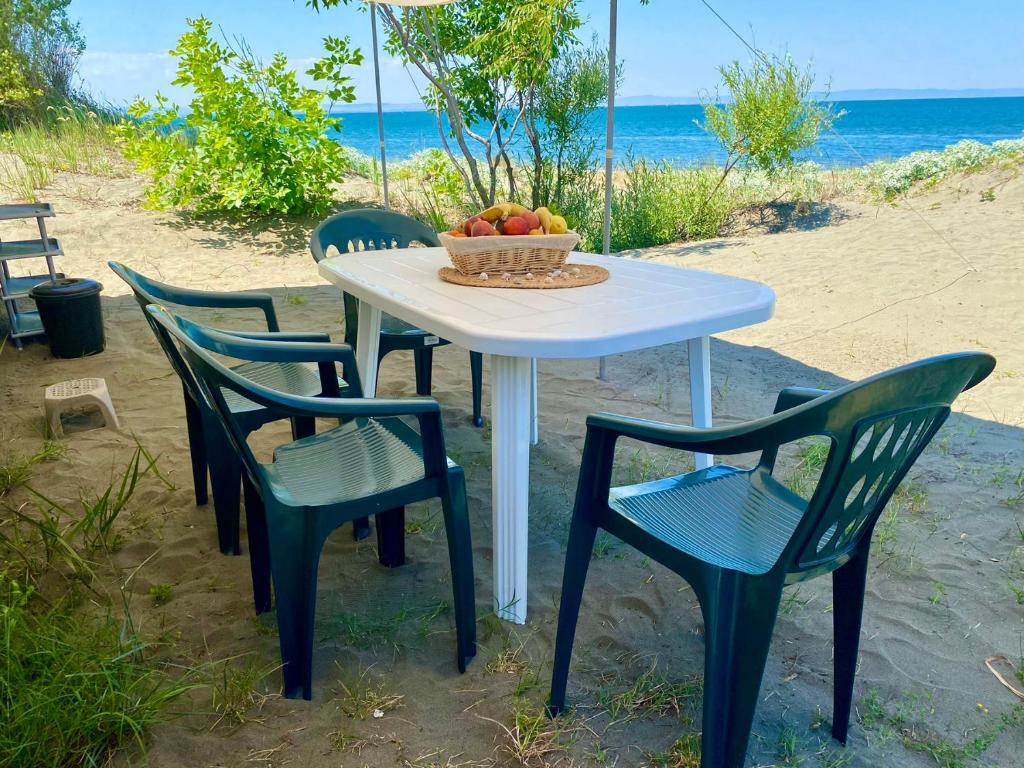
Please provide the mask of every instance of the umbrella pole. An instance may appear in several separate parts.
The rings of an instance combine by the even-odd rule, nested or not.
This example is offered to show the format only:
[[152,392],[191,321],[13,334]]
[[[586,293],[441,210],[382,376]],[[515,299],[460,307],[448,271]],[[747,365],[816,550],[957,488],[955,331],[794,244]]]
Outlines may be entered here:
[[383,196],[384,209],[390,209],[384,130],[380,77],[377,31],[377,20],[376,3],[370,3],[372,41],[377,108],[377,117]]
[[[617,27],[617,0],[610,0],[607,113],[605,160],[605,191],[602,253],[607,256],[610,252],[611,211],[612,203],[613,146],[614,136],[614,111],[617,59],[616,49]],[[599,363],[599,377],[602,381],[607,379],[606,357],[601,357]]]

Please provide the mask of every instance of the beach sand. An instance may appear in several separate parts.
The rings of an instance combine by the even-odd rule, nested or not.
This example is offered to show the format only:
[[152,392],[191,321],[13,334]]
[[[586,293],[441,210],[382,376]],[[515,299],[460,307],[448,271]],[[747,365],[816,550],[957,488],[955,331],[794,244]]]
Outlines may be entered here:
[[[911,473],[911,488],[873,548],[855,699],[857,709],[847,750],[831,741],[831,588],[825,578],[787,589],[774,637],[750,744],[748,765],[927,766],[939,762],[929,753],[995,733],[981,764],[1019,765],[1024,727],[1002,723],[1017,701],[984,667],[988,655],[1024,656],[1024,613],[1010,585],[1024,587],[1024,511],[1015,482],[1024,467],[1024,273],[1020,241],[1024,226],[1024,179],[1004,171],[954,179],[897,205],[836,202],[780,229],[754,221],[731,237],[626,254],[765,281],[777,291],[776,317],[766,323],[713,338],[714,420],[726,425],[770,413],[777,391],[787,385],[831,387],[926,355],[968,349],[988,350],[1000,360],[994,375],[958,401],[955,413]],[[517,693],[535,714],[547,695],[565,539],[588,412],[603,410],[684,423],[689,421],[685,344],[609,358],[607,382],[596,380],[597,361],[540,361],[540,444],[531,451],[530,623],[518,628],[486,617],[491,598],[490,431],[471,426],[467,354],[449,345],[435,355],[434,395],[441,401],[451,457],[466,468],[473,528],[480,643],[478,656],[464,676],[456,672],[446,548],[437,503],[413,506],[406,567],[388,571],[377,565],[373,539],[356,546],[345,526],[330,539],[320,565],[313,702],[289,701],[271,695],[240,718],[212,716],[211,690],[200,688],[173,706],[182,715],[148,733],[146,764],[153,766],[435,766],[518,764],[507,728],[525,737],[529,721],[512,717]],[[65,502],[101,489],[124,468],[138,441],[155,455],[173,490],[147,475],[133,498],[115,563],[125,577],[137,628],[159,661],[209,671],[223,658],[240,668],[272,670],[279,661],[273,615],[254,618],[247,558],[218,554],[212,509],[193,504],[181,389],[126,288],[105,266],[113,258],[159,279],[193,288],[270,290],[284,328],[327,331],[340,340],[341,295],[319,278],[306,246],[312,221],[260,228],[142,210],[139,179],[60,175],[44,195],[59,212],[49,229],[65,248],[62,271],[103,281],[107,350],[83,360],[55,360],[39,342],[0,352],[4,444],[29,453],[39,447],[44,385],[76,376],[105,376],[124,428],[70,432],[67,459],[37,465],[32,483]],[[699,731],[701,699],[692,682],[703,672],[702,625],[693,592],[676,576],[608,537],[591,566],[569,686],[577,715],[564,723],[566,749],[546,751],[546,735],[534,739],[526,761],[534,765],[649,765],[682,735]],[[623,443],[616,472],[622,483],[676,473],[693,466],[689,456]],[[413,395],[412,359],[394,353],[382,366],[380,393]],[[355,693],[379,688],[402,699],[379,718],[349,717]],[[289,438],[279,423],[253,436],[261,452]],[[207,321],[254,328],[256,317],[200,313]],[[657,692],[639,710],[627,692],[638,680]],[[172,587],[171,601],[156,608],[147,593],[162,583]],[[799,470],[795,448],[780,460],[783,478]],[[270,671],[259,690],[276,693],[280,674]],[[21,488],[4,500],[13,506],[30,501]],[[970,748],[950,754],[970,766]],[[119,757],[118,764],[140,764],[138,754]]]

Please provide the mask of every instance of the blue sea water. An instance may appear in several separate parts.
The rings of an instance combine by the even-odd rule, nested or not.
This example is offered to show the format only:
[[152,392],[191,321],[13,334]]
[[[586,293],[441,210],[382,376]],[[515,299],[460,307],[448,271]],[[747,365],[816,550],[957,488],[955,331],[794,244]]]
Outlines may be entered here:
[[[835,132],[828,132],[805,157],[827,166],[847,166],[905,155],[917,150],[938,150],[966,138],[988,143],[1002,139],[1024,138],[1024,97],[998,98],[920,99],[839,102],[834,106],[847,113],[835,123]],[[684,165],[707,160],[721,161],[721,148],[697,124],[703,113],[699,105],[616,107],[615,159],[624,160],[628,154]],[[417,151],[440,146],[434,116],[426,112],[391,112],[384,114],[388,159],[405,159]],[[344,113],[340,142],[367,154],[377,151],[376,113]],[[605,110],[599,110],[590,117],[590,130],[598,145],[604,145]]]

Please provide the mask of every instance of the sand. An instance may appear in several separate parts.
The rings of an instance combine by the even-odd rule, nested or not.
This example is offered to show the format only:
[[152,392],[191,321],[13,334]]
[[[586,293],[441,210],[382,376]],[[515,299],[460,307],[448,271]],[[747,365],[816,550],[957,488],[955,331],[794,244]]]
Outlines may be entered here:
[[[927,355],[965,349],[988,350],[1000,360],[994,376],[958,401],[956,412],[911,474],[914,492],[873,550],[856,691],[857,712],[846,751],[831,741],[831,590],[825,578],[789,589],[777,624],[750,747],[749,765],[924,766],[937,764],[920,746],[964,745],[998,727],[1016,701],[983,666],[988,655],[1023,656],[1024,613],[1010,585],[1024,587],[1024,506],[1012,502],[1024,461],[1024,282],[1019,239],[1024,228],[1024,178],[1007,172],[954,179],[895,206],[838,201],[784,227],[752,221],[728,238],[626,254],[765,281],[778,293],[776,317],[765,324],[718,336],[712,342],[715,421],[731,423],[769,413],[778,390],[786,385],[832,386]],[[689,416],[684,344],[610,358],[608,382],[596,380],[596,361],[541,361],[540,372],[541,443],[532,451],[529,624],[517,628],[486,617],[491,594],[490,432],[471,426],[467,355],[451,346],[436,353],[434,381],[453,458],[466,467],[473,527],[480,638],[479,655],[465,676],[456,673],[445,543],[435,503],[410,509],[410,519],[424,522],[408,538],[409,564],[391,572],[377,565],[373,543],[354,544],[345,528],[330,540],[320,568],[313,702],[278,699],[279,674],[270,671],[258,689],[271,695],[239,720],[211,715],[211,691],[202,688],[176,704],[180,716],[148,733],[146,757],[123,755],[118,763],[157,766],[265,766],[514,765],[520,760],[509,750],[515,691],[536,710],[547,692],[564,546],[587,412],[605,410],[687,423]],[[27,451],[39,446],[43,386],[69,377],[105,376],[126,431],[96,429],[67,435],[68,459],[38,465],[33,482],[64,501],[101,488],[125,465],[138,440],[155,455],[174,490],[147,476],[133,499],[115,562],[124,575],[140,568],[127,587],[136,624],[158,660],[191,668],[234,657],[236,665],[272,671],[278,660],[274,617],[253,618],[247,558],[218,554],[212,510],[194,506],[180,390],[133,300],[104,263],[115,258],[159,279],[191,287],[270,290],[285,329],[324,330],[340,339],[340,294],[318,277],[305,245],[312,221],[267,227],[207,221],[141,209],[139,180],[62,175],[44,195],[60,213],[49,229],[64,245],[63,271],[103,281],[108,350],[93,358],[61,362],[39,343],[0,352],[4,442]],[[686,683],[702,673],[702,625],[692,592],[669,572],[607,538],[591,567],[569,690],[578,712],[564,749],[543,754],[543,738],[535,745],[531,765],[650,765],[683,734],[699,730],[700,696],[682,696],[680,709],[615,711],[608,703],[652,668],[671,683]],[[623,482],[674,473],[692,465],[688,456],[623,445],[617,473]],[[370,686],[403,698],[380,718],[348,717],[352,692]],[[1024,745],[1024,728],[1006,726],[982,756],[982,764],[1015,766]],[[396,353],[383,364],[380,392],[397,396],[413,394],[411,361]],[[281,424],[253,436],[262,451],[288,438]],[[155,584],[171,584],[171,601],[156,608],[147,594]],[[206,320],[255,328],[255,319],[206,314]],[[796,470],[792,449],[781,458],[783,476]],[[23,489],[4,501],[28,502]],[[895,718],[879,718],[878,703]]]

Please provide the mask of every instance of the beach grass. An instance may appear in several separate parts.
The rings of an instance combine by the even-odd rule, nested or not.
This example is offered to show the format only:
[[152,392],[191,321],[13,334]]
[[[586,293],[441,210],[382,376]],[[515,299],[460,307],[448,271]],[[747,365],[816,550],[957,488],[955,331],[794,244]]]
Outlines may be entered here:
[[46,120],[23,123],[0,135],[0,187],[17,199],[26,202],[36,202],[37,191],[50,186],[55,172],[84,173],[100,176],[120,175],[124,168],[107,116],[84,108],[69,105],[62,107],[48,107]]

